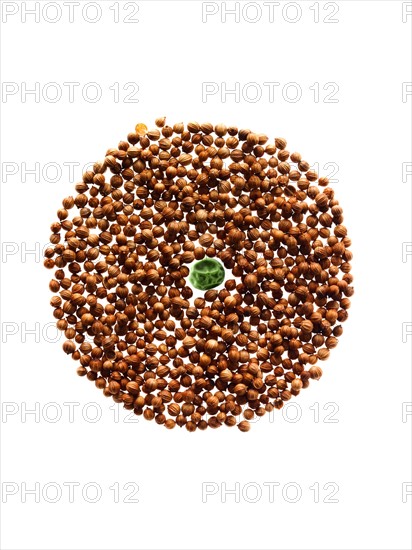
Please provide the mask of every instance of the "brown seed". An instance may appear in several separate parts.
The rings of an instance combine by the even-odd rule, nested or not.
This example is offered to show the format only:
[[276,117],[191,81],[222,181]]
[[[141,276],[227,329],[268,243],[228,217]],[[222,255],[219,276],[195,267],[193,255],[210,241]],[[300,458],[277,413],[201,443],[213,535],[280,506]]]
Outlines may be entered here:
[[130,393],[134,395],[136,395],[138,394],[140,390],[140,386],[136,382],[130,381],[132,382],[128,382],[126,386],[126,390]]
[[232,379],[233,375],[231,371],[229,369],[225,369],[220,373],[220,377],[223,381],[228,382]]
[[298,392],[302,389],[303,385],[302,381],[299,379],[294,379],[291,384],[292,389],[297,392]]
[[196,220],[200,222],[203,222],[207,220],[208,214],[206,210],[202,209],[196,211]]
[[248,289],[254,289],[257,285],[258,281],[256,276],[253,274],[247,274],[244,280],[244,283]]
[[187,125],[189,132],[195,133],[199,132],[200,128],[200,127],[199,123],[195,122],[189,122]]
[[322,375],[322,370],[321,368],[317,366],[314,366],[309,369],[310,377],[315,380],[319,380]]
[[180,406],[176,403],[171,403],[168,407],[168,411],[170,415],[175,416],[179,415],[180,413]]
[[196,344],[196,340],[193,338],[188,336],[184,338],[182,342],[185,347],[188,348],[194,347]]
[[119,383],[115,381],[111,381],[108,386],[109,392],[112,394],[117,394],[120,390],[120,385]]
[[215,354],[218,349],[218,342],[212,338],[205,343],[205,352],[207,352],[209,354]]
[[199,239],[199,243],[203,246],[207,247],[211,245],[213,242],[213,236],[209,234],[203,234]]
[[287,144],[286,140],[283,138],[275,138],[275,144],[278,149],[285,149]]
[[313,324],[311,321],[307,320],[306,320],[302,322],[301,327],[300,327],[302,331],[309,333],[313,331]]
[[76,345],[73,343],[75,342],[67,341],[63,343],[63,349],[65,353],[69,354],[73,353],[76,349]]
[[242,421],[238,424],[239,431],[246,432],[250,430],[250,423],[246,420]]
[[161,118],[157,118],[155,121],[156,126],[161,128],[165,125],[166,117],[159,117]]

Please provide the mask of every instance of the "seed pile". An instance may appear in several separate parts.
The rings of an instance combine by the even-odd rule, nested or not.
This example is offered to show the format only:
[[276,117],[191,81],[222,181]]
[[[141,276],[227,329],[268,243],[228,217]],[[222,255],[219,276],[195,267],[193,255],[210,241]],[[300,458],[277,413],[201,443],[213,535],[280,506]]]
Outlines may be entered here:
[[[319,177],[298,152],[289,153],[285,139],[277,137],[272,144],[265,135],[220,124],[180,123],[170,127],[162,117],[150,131],[141,123],[117,148],[109,149],[103,161],[95,164],[75,187],[77,195],[65,198],[51,227],[50,247],[45,251],[45,267],[56,270],[49,289],[56,294],[51,300],[58,328],[65,333],[64,351],[80,364],[76,373],[89,379],[108,396],[134,412],[169,428],[185,426],[188,431],[237,425],[241,431],[249,431],[251,419],[281,406],[323,374],[317,362],[325,360],[338,342],[353,294],[350,243],[343,221],[343,213],[326,177]],[[195,298],[189,282],[190,263],[207,258],[216,258],[226,267],[226,279],[221,287],[210,289]]]

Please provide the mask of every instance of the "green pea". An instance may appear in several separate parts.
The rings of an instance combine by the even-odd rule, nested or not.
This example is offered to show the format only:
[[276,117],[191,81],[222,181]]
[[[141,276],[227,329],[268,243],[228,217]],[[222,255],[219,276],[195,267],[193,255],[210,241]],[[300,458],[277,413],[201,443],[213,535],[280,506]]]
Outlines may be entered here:
[[194,264],[191,269],[189,279],[190,283],[198,290],[207,290],[212,289],[222,284],[225,278],[225,271],[223,266],[219,261],[210,258],[206,258]]

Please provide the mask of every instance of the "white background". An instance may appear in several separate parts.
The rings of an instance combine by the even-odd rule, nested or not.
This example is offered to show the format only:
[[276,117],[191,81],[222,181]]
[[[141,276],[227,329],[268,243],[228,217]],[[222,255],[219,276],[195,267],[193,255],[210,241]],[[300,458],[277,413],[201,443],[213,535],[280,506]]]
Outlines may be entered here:
[[[335,23],[323,22],[336,3],[319,3],[319,23],[314,22],[316,2],[302,2],[296,7],[274,6],[274,21],[270,21],[269,8],[260,2],[261,17],[256,23],[256,4],[222,22],[223,5],[211,2],[207,9],[200,1],[139,1],[134,23],[123,22],[135,7],[119,4],[119,22],[114,22],[116,2],[100,2],[101,18],[95,23],[87,22],[77,6],[72,24],[62,3],[62,19],[54,23],[53,4],[37,23],[30,14],[24,22],[21,2],[3,2],[1,75],[3,80],[1,218],[2,240],[2,328],[1,395],[3,403],[1,422],[2,483],[1,546],[5,549],[359,549],[411,549],[410,496],[411,486],[411,416],[401,414],[411,408],[410,337],[402,341],[402,324],[411,322],[410,256],[402,259],[402,243],[411,241],[411,177],[402,177],[402,164],[411,161],[409,123],[412,95],[402,98],[402,82],[411,82],[410,61],[411,16],[402,22],[402,1],[340,1]],[[48,284],[52,274],[43,269],[40,255],[25,252],[45,245],[61,199],[74,193],[74,184],[81,179],[81,165],[100,159],[140,121],[154,127],[154,118],[165,115],[169,124],[181,121],[221,122],[288,139],[288,149],[300,151],[305,159],[322,167],[328,162],[338,164],[335,187],[353,243],[356,295],[338,347],[323,365],[324,377],[299,395],[285,416],[279,411],[262,419],[246,435],[235,428],[191,433],[177,428],[171,431],[142,420],[134,424],[90,383],[76,376],[76,364],[60,350],[63,338],[55,342]],[[240,87],[240,97],[217,95],[202,97],[202,82],[212,82],[215,89]],[[93,104],[82,97],[83,87],[92,81],[100,87],[103,97]],[[124,84],[136,82],[138,103],[125,102]],[[336,103],[324,103],[327,82],[337,84]],[[82,490],[88,482],[100,486],[101,500],[92,504],[93,485],[84,497]],[[79,82],[71,103],[64,82]],[[61,99],[51,103],[53,81],[63,91]],[[40,97],[20,94],[39,83]],[[279,82],[271,99],[265,82]],[[79,483],[70,502],[67,482]],[[324,502],[333,487],[338,487],[334,502]],[[259,86],[263,97],[252,102],[255,86]],[[202,22],[202,10],[219,11]],[[38,484],[39,498],[24,492]],[[77,163],[73,179],[65,162]],[[39,176],[23,173],[38,164]],[[52,504],[56,488],[62,490],[61,499]],[[319,83],[320,98],[314,96],[313,84]],[[66,403],[76,403],[72,419]],[[278,483],[271,497],[267,483]],[[301,90],[301,98],[294,102],[293,90]],[[138,486],[132,502],[123,501]],[[320,503],[313,497],[318,483]],[[225,497],[225,488],[238,491]],[[86,17],[95,18],[92,6]],[[37,406],[37,414],[24,414]],[[113,96],[118,82],[119,98]]]

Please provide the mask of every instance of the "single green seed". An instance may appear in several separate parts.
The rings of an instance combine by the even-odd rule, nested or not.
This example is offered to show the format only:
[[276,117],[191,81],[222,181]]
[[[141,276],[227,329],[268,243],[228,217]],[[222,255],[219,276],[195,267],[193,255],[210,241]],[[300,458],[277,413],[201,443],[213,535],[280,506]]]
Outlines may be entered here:
[[189,279],[190,283],[198,290],[207,290],[215,288],[223,283],[225,279],[225,271],[223,266],[219,261],[210,258],[206,258],[194,264],[191,269]]

